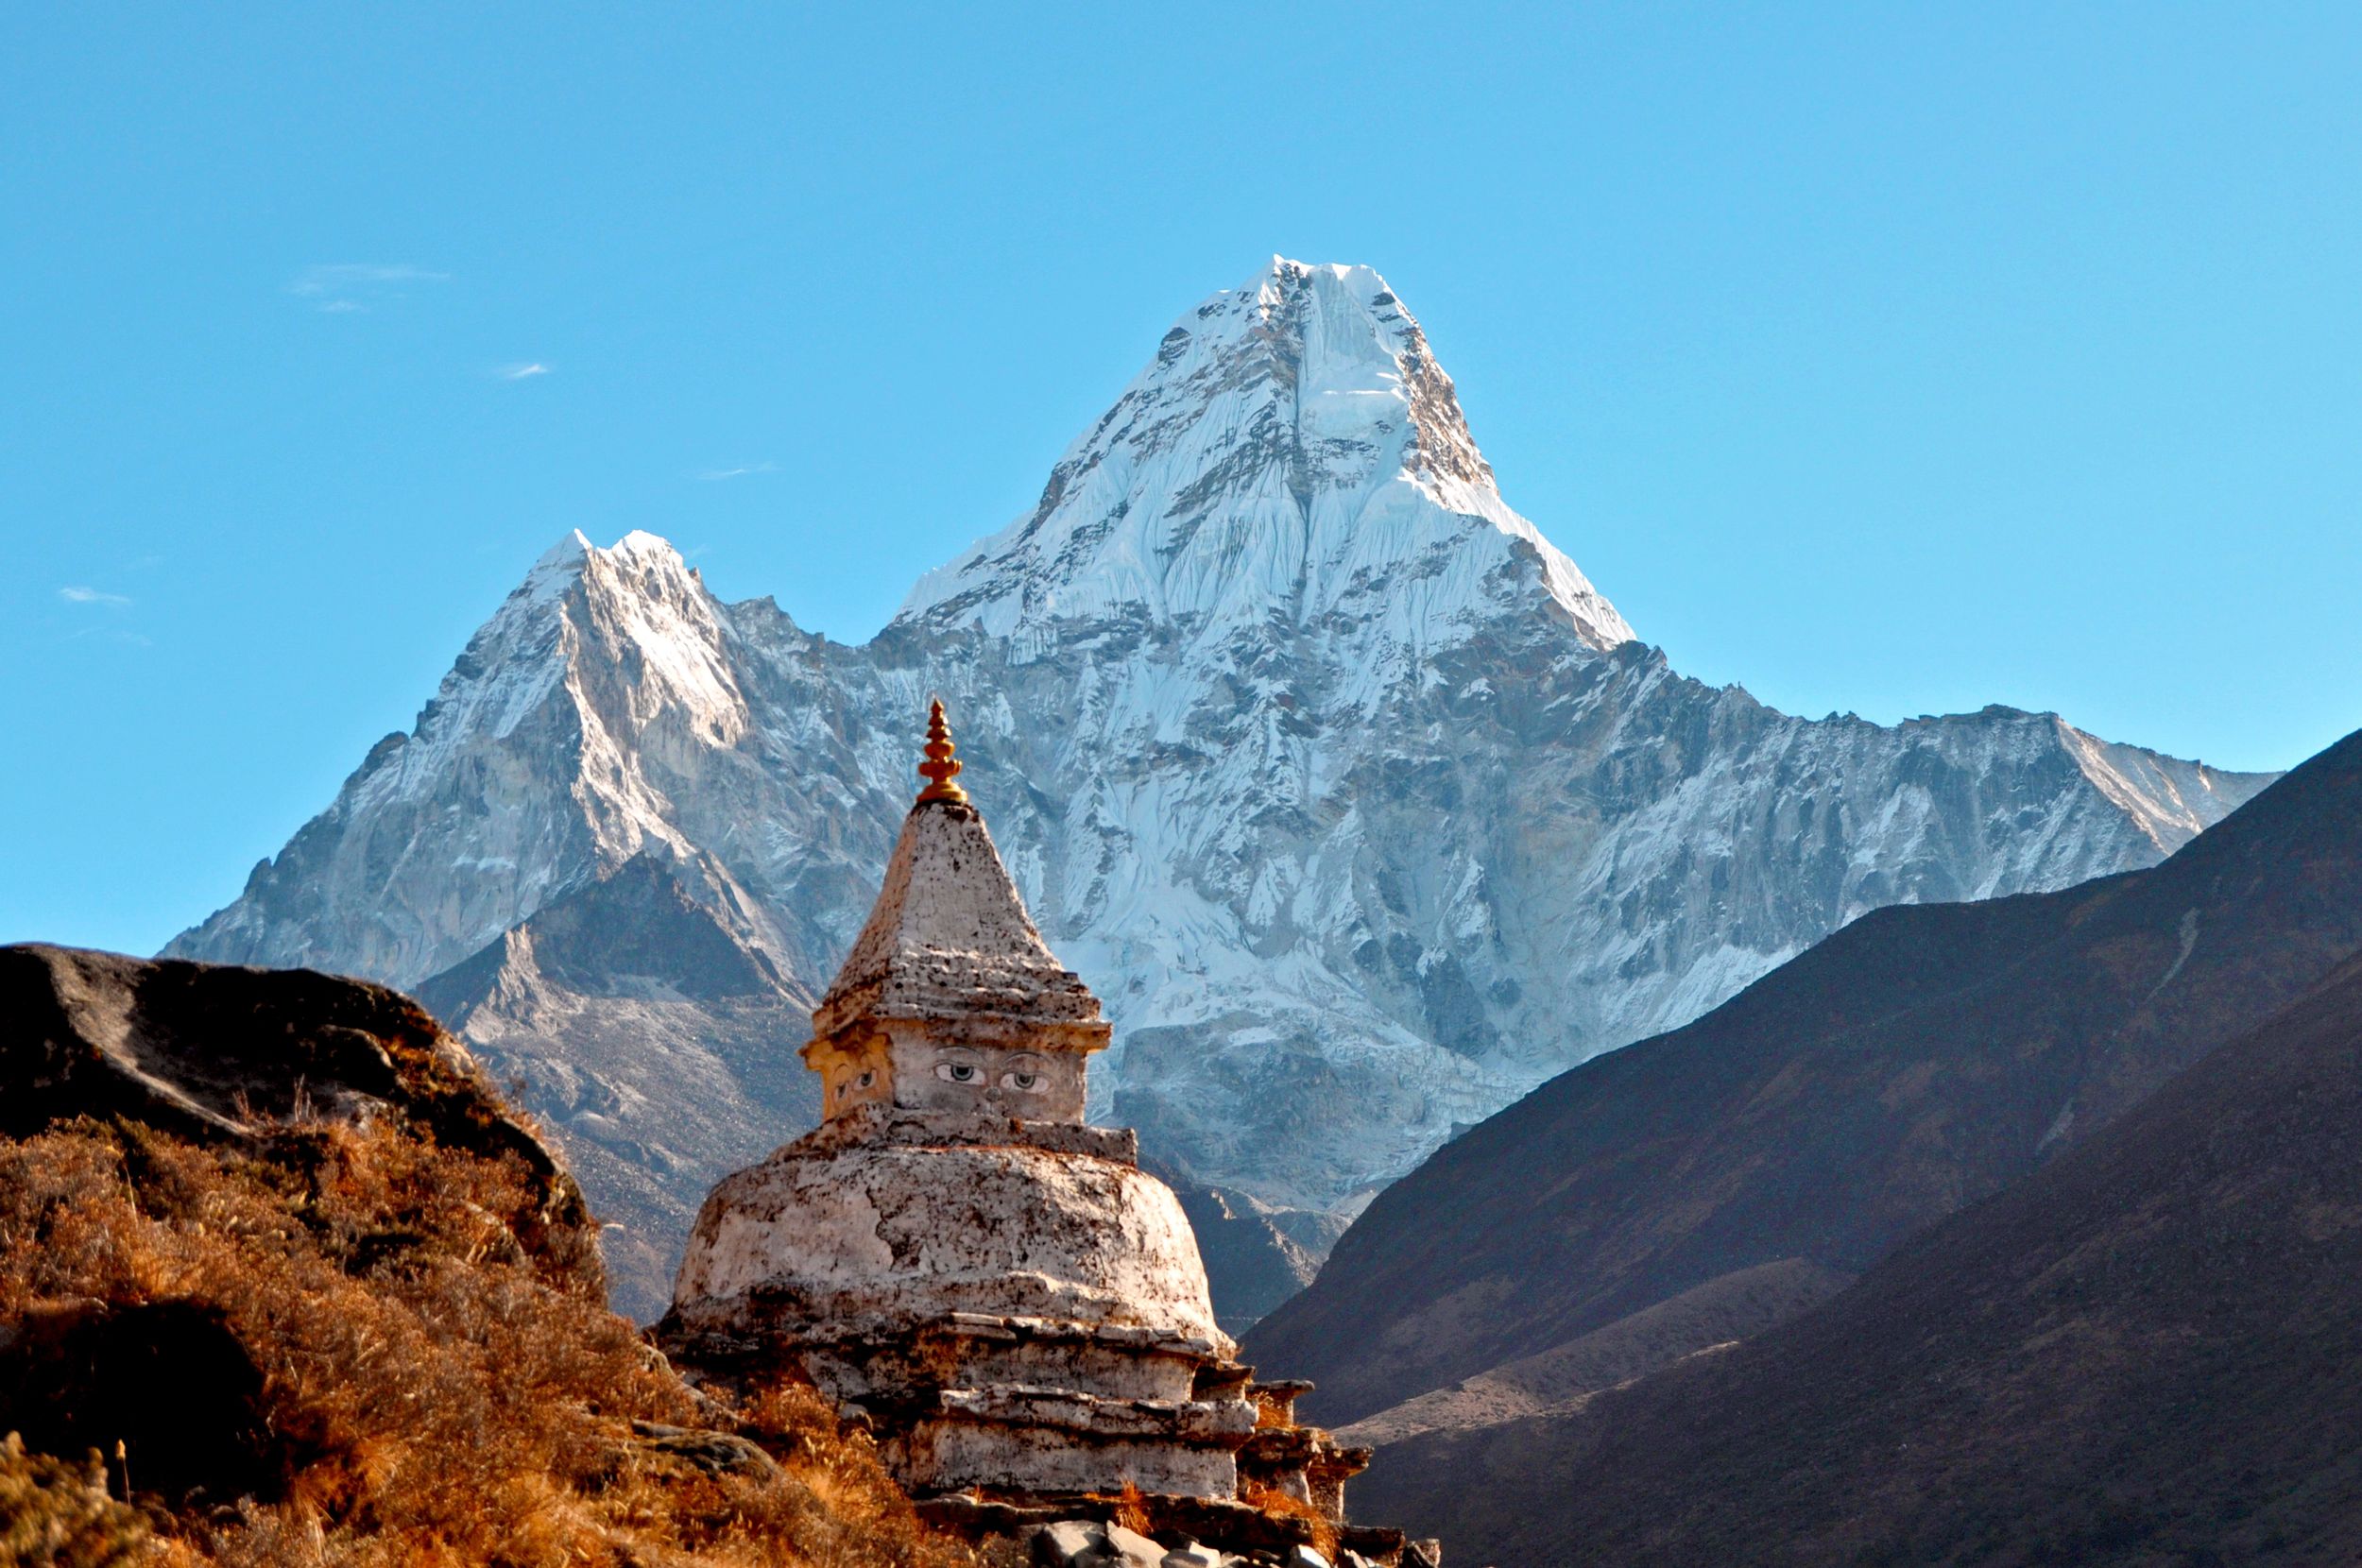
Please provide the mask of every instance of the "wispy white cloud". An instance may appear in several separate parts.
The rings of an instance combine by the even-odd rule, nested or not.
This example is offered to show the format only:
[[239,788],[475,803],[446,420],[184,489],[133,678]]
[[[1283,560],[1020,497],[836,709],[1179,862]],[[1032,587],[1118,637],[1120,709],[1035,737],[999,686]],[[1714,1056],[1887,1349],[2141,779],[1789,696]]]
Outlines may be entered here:
[[495,367],[492,373],[500,380],[515,382],[549,374],[549,366],[538,361],[506,365]]
[[302,269],[286,284],[288,293],[311,301],[317,311],[334,314],[367,312],[372,300],[400,298],[412,285],[436,284],[449,281],[451,274],[407,264],[319,264]]
[[111,608],[127,608],[134,602],[126,595],[99,590],[86,586],[66,586],[58,589],[58,597],[69,603],[96,605]]
[[701,482],[718,482],[747,476],[777,472],[777,464],[767,460],[755,463],[694,471],[691,477]]
[[450,281],[450,274],[405,264],[327,264],[312,265],[300,272],[288,286],[289,292],[303,296],[339,294],[357,289],[384,288],[414,283],[437,283]]

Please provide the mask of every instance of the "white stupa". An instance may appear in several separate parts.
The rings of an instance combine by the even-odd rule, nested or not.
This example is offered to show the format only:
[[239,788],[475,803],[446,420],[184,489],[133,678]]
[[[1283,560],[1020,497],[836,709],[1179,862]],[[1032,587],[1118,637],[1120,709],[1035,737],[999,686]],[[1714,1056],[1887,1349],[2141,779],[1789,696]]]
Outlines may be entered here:
[[1292,1422],[1288,1409],[1302,1384],[1256,1384],[1217,1324],[1194,1236],[1172,1191],[1138,1167],[1135,1133],[1085,1123],[1087,1061],[1110,1036],[1095,997],[1043,944],[957,775],[940,702],[932,711],[922,790],[908,815],[869,920],[818,1010],[802,1058],[824,1081],[822,1125],[712,1190],[694,1227],[660,1339],[677,1360],[743,1380],[789,1366],[875,1427],[887,1465],[915,1495],[1018,1500],[1133,1493],[1217,1504],[1286,1496],[1342,1520],[1342,1485],[1367,1458]]

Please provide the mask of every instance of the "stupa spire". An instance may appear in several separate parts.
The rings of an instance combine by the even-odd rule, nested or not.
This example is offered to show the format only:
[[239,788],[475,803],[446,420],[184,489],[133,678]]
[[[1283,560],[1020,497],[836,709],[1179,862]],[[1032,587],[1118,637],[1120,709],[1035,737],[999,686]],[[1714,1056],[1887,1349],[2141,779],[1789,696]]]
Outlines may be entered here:
[[931,699],[927,736],[923,750],[925,759],[918,766],[918,774],[929,782],[916,797],[918,803],[941,800],[965,803],[967,798],[966,792],[952,780],[963,771],[963,764],[954,758],[955,747],[951,738],[944,706],[939,696]]

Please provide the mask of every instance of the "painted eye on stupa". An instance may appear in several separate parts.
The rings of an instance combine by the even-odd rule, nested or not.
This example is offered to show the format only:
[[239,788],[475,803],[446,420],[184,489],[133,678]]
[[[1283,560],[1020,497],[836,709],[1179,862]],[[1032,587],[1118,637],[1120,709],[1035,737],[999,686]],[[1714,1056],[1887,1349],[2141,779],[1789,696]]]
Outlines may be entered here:
[[866,1089],[874,1084],[876,1077],[875,1069],[862,1073],[857,1082],[857,1087]]
[[937,1077],[950,1082],[966,1084],[979,1082],[982,1073],[976,1064],[967,1062],[948,1061],[937,1064],[934,1070]]
[[1043,1065],[1039,1059],[1032,1056],[1021,1056],[1011,1062],[1000,1079],[1001,1086],[1019,1092],[1031,1094],[1044,1092],[1046,1088],[1046,1077],[1042,1069]]

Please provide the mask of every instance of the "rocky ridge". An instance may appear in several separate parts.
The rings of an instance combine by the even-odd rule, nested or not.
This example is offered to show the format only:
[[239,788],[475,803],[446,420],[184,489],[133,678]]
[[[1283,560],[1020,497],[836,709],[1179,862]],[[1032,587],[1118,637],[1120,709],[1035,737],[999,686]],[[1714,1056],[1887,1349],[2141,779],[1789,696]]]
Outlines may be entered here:
[[2134,1107],[2165,1082],[2298,997],[2362,947],[2362,735],[2316,756],[2161,865],[2050,893],[1966,904],[1890,908],[1863,917],[1696,1022],[1572,1069],[1456,1141],[1374,1202],[1331,1255],[1315,1285],[1254,1327],[1247,1353],[1320,1381],[1315,1414],[1341,1424],[1552,1351],[1737,1273],[1795,1259],[1842,1276],[1860,1273],[1910,1234],[2023,1178]]
[[715,1177],[811,1124],[791,1064],[813,997],[850,944],[900,813],[912,731],[931,691],[947,698],[1024,897],[1055,946],[1104,999],[1117,1030],[1097,1113],[1138,1127],[1159,1167],[1266,1208],[1274,1235],[1306,1246],[1452,1135],[1566,1065],[1689,1019],[1871,908],[2055,888],[2163,858],[2267,782],[2097,741],[2055,717],[1998,708],[1895,725],[1792,717],[1679,676],[1501,494],[1415,321],[1375,272],[1279,262],[1182,317],[1135,383],[1059,462],[1034,510],[921,581],[895,622],[860,648],[802,631],[768,599],[724,605],[661,539],[561,543],[471,640],[410,734],[389,736],[232,904],[174,942],[176,955],[331,968],[419,989],[531,1098],[616,1218],[619,1302],[653,1316],[693,1204]]

